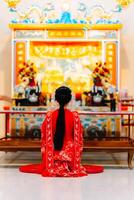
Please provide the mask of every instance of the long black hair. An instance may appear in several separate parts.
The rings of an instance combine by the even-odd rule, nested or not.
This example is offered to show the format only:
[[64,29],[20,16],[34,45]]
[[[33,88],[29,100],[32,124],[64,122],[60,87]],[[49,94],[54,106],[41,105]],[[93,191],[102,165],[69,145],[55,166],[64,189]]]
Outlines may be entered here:
[[58,116],[56,126],[56,130],[54,136],[54,149],[57,150],[61,150],[63,145],[64,138],[65,132],[65,118],[64,107],[71,99],[72,95],[71,94],[71,90],[67,87],[63,86],[56,89],[55,96],[55,100],[59,103],[60,107],[59,109]]

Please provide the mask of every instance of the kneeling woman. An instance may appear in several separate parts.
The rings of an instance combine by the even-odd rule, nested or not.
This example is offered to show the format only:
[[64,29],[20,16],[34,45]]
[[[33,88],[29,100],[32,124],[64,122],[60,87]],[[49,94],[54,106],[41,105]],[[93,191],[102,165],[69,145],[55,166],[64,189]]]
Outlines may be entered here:
[[59,105],[59,109],[52,112],[48,112],[44,121],[42,125],[42,134],[41,145],[42,159],[42,163],[37,165],[29,165],[20,167],[20,171],[30,173],[36,173],[41,174],[46,177],[76,177],[85,176],[89,173],[98,173],[103,171],[103,168],[98,166],[81,166],[81,155],[83,148],[83,133],[82,128],[79,117],[77,112],[72,112],[66,108],[67,105],[70,101],[72,96],[71,91],[68,87],[62,86],[56,90],[55,94],[55,98]]

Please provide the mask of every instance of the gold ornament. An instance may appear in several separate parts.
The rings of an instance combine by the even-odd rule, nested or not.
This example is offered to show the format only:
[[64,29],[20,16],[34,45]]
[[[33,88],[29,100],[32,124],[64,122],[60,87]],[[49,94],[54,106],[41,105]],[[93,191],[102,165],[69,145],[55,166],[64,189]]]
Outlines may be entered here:
[[15,9],[17,5],[21,0],[4,0],[8,5],[9,8],[14,9]]
[[132,3],[134,2],[134,0],[117,0],[117,3],[123,7],[127,7],[128,6]]

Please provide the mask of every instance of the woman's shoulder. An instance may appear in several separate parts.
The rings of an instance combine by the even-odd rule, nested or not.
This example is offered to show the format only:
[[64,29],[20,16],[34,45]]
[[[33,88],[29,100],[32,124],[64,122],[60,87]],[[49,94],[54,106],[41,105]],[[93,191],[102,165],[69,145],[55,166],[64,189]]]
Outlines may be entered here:
[[46,115],[47,116],[51,116],[49,115],[54,116],[58,114],[58,109],[57,109],[55,110],[51,111],[53,110],[47,112]]
[[65,109],[67,113],[68,112],[74,114],[74,113],[78,114],[78,112],[74,110]]
[[[63,109],[65,110],[65,113],[71,116],[76,115],[78,115],[78,112],[76,111],[71,111],[71,110],[67,108]],[[49,111],[48,110],[47,115],[53,115],[53,116],[58,114],[58,110],[60,109],[56,109],[52,111]]]
[[78,112],[76,111],[72,111],[68,109],[65,109],[65,111],[66,115],[70,117],[70,118],[74,118],[79,116]]
[[67,108],[65,108],[65,112],[69,114],[73,115],[73,111],[72,111]]
[[[72,116],[73,116],[73,114],[74,112],[66,108],[65,109],[64,108],[65,114]],[[57,115],[58,114],[58,110],[60,109],[55,109],[57,110],[52,111],[52,115]]]

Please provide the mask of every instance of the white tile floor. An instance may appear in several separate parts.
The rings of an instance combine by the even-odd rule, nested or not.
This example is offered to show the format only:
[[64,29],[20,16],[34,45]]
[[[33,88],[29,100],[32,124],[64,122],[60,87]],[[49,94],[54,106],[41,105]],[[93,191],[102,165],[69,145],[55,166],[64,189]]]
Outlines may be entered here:
[[[106,164],[105,171],[104,173],[100,174],[89,175],[88,177],[76,178],[45,178],[39,175],[31,174],[26,174],[18,172],[18,165],[26,163],[36,163],[40,162],[40,153],[28,152],[25,153],[21,152],[15,153],[0,153],[0,200],[134,200],[134,170],[130,170],[125,166],[127,166],[125,153],[121,155],[117,154],[116,155],[104,154],[101,153],[97,154],[84,155],[84,163],[89,155],[90,159],[89,163]],[[121,159],[121,162],[117,161]]]

